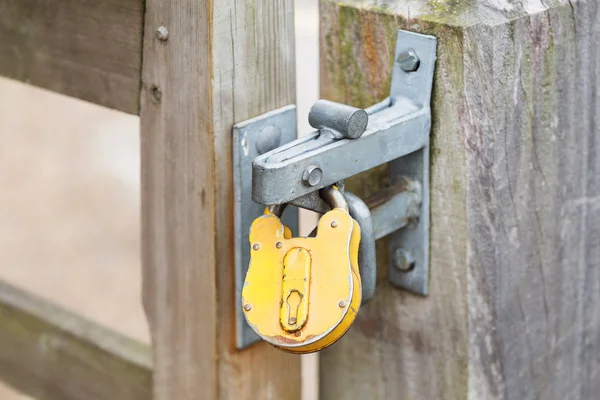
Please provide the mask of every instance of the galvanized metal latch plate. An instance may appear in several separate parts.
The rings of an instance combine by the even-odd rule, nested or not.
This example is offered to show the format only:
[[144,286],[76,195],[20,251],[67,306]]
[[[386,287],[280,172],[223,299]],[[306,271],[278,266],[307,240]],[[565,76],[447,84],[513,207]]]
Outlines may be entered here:
[[[391,98],[410,98],[428,115],[422,128],[425,133],[423,145],[420,149],[390,162],[390,182],[395,183],[406,177],[413,181],[421,183],[421,199],[420,216],[405,228],[393,232],[388,238],[388,247],[390,264],[388,278],[397,287],[425,296],[429,294],[429,266],[430,194],[430,145],[431,113],[430,104],[436,58],[437,40],[433,37],[399,30],[396,48],[396,52],[391,89]],[[402,56],[412,52],[418,56],[419,66],[415,72],[407,72],[402,67]]]
[[[289,142],[295,135],[295,109],[285,107],[237,125],[234,129],[236,252],[236,305],[239,305],[241,289],[249,260],[249,246],[247,235],[252,221],[262,213],[262,204],[278,204],[289,203],[320,212],[326,211],[327,207],[318,195],[318,190],[386,162],[390,162],[391,183],[411,182],[407,187],[418,188],[418,196],[400,193],[396,199],[378,207],[373,217],[373,229],[377,238],[389,234],[390,258],[389,277],[392,283],[400,288],[422,295],[428,295],[429,265],[429,139],[431,122],[430,101],[436,55],[436,41],[434,37],[399,30],[397,40],[390,98],[367,109],[368,123],[361,137],[354,138],[356,132],[349,129],[342,133],[331,130],[321,129],[300,139]],[[276,126],[282,133],[280,145],[260,155],[252,143],[260,138],[267,126]],[[246,323],[240,307],[236,307],[238,348],[242,348],[259,339]],[[327,126],[339,126],[334,111]],[[407,199],[412,199],[408,206],[394,207]],[[250,174],[253,182],[250,188]]]
[[[252,162],[258,156],[266,152],[296,139],[296,105],[289,105],[235,125],[233,129],[233,175],[234,192],[235,292],[236,332],[237,347],[241,349],[260,340],[259,336],[253,331],[247,323],[240,305],[242,288],[250,261],[250,251],[249,234],[252,222],[264,212],[265,205],[252,201]],[[282,217],[283,221],[294,233],[298,233],[298,213],[296,207],[287,207]]]

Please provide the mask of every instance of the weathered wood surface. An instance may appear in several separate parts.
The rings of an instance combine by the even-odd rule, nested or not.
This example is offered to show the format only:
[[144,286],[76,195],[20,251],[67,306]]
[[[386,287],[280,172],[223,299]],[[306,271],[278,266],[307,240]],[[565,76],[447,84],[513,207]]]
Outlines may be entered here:
[[[232,159],[232,124],[295,101],[294,67],[293,2],[262,0],[252,3],[236,0],[218,2],[190,0],[176,1],[149,0],[146,4],[141,106],[142,205],[144,304],[150,324],[155,356],[154,394],[156,399],[296,399],[300,397],[300,358],[280,352],[263,343],[242,351],[235,350],[234,309],[234,273]],[[163,24],[170,32],[168,41],[157,41],[154,31]]]
[[[472,1],[465,2],[321,0],[321,97],[365,107],[387,95],[397,27],[438,36],[438,57],[433,96],[431,199],[431,294],[427,299],[396,291],[385,281],[385,243],[377,243],[381,271],[376,298],[360,311],[358,320],[341,342],[321,355],[321,395],[323,399],[387,398],[404,399],[595,399],[600,391],[600,120],[600,51],[600,14],[598,1]],[[385,170],[356,178],[348,187],[367,196],[385,183]]]
[[152,378],[151,352],[149,347],[122,336],[0,281],[0,379],[33,397],[42,400],[147,400],[151,398]]
[[144,4],[143,0],[1,0],[0,8],[0,75],[22,81],[54,91],[133,114],[138,114],[142,47],[142,25]]

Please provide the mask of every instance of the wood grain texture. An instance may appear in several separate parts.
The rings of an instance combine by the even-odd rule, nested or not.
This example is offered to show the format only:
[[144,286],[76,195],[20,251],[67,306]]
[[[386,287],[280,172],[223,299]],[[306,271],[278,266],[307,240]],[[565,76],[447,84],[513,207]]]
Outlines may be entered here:
[[[357,323],[340,343],[321,355],[321,394],[323,399],[384,398],[413,399],[593,399],[600,391],[600,272],[600,158],[598,83],[600,60],[596,49],[600,40],[598,3],[594,1],[560,2],[512,1],[490,2],[368,1],[321,1],[321,61],[322,97],[364,107],[387,95],[391,70],[394,30],[400,28],[432,34],[438,37],[438,57],[432,101],[431,240],[431,295],[425,299],[396,291],[388,286],[383,272],[379,274],[377,297],[360,311]],[[347,186],[366,195],[386,184],[384,169],[358,177]],[[386,270],[385,243],[378,243],[379,269]]]
[[579,1],[560,5],[538,13],[495,26],[479,25],[465,31],[465,63],[464,132],[468,166],[469,249],[468,270],[471,283],[469,293],[472,383],[470,387],[473,398],[512,399],[594,399],[600,392],[600,201],[600,90],[600,55],[597,50],[600,42],[600,9],[597,1]]
[[138,114],[141,66],[143,5],[143,0],[3,0],[0,5],[0,74],[11,78],[132,114]]
[[[356,323],[340,342],[321,353],[321,399],[461,399],[466,391],[468,354],[467,345],[466,273],[465,269],[466,247],[459,244],[466,236],[464,183],[460,178],[465,169],[463,142],[459,134],[459,121],[453,110],[459,99],[462,80],[461,63],[454,58],[463,52],[460,31],[440,25],[434,33],[440,38],[438,48],[438,65],[433,95],[431,195],[431,261],[430,296],[426,299],[393,289],[387,282],[387,242],[381,239],[377,244],[378,268],[378,283],[375,299],[360,309]],[[345,7],[333,2],[321,2],[321,94],[323,98],[345,102],[358,107],[368,106],[388,96],[397,28],[407,25],[395,16],[352,7]],[[387,169],[380,168],[348,180],[347,188],[365,198],[387,184]]]
[[[294,65],[293,4],[291,0],[276,2],[265,0],[250,3],[243,1],[178,1],[148,0],[146,9],[141,120],[142,128],[142,206],[144,285],[144,305],[150,322],[155,353],[155,399],[296,399],[300,397],[300,358],[275,350],[263,342],[240,352],[235,349],[234,308],[234,273],[232,157],[232,124],[295,101]],[[154,31],[161,24],[169,29],[169,41],[160,43],[154,36]]]
[[0,371],[0,379],[33,397],[42,400],[146,400],[151,398],[152,378],[151,352],[149,347],[115,333],[0,281]]

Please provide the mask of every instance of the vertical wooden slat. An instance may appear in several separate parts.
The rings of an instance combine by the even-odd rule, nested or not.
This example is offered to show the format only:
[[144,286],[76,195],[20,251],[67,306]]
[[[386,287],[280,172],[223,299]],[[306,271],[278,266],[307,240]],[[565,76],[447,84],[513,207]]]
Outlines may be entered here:
[[530,8],[525,15],[502,24],[481,24],[465,31],[465,65],[464,126],[462,132],[467,150],[469,229],[468,253],[471,377],[469,387],[471,398],[484,397],[555,400],[596,398],[600,392],[600,176],[600,54],[597,50],[600,39],[600,3],[587,0],[556,3],[546,7]]
[[[403,1],[384,6],[377,0],[321,0],[321,57],[322,97],[365,107],[386,95],[391,74],[394,31],[399,28],[432,34],[438,38],[438,56],[432,101],[431,230],[431,285],[428,299],[396,291],[386,283],[386,245],[378,243],[380,273],[376,298],[359,312],[358,320],[341,342],[321,355],[321,399],[389,398],[406,399],[591,399],[600,392],[600,312],[600,228],[600,136],[598,132],[600,57],[598,52],[600,7],[596,1],[532,1],[526,0],[451,2]],[[385,168],[353,179],[347,185],[364,196],[385,184]]]
[[[238,352],[234,344],[234,299],[231,126],[235,123],[295,101],[292,1],[182,1],[148,0],[146,6],[141,109],[142,139],[142,205],[144,284],[144,303],[151,327],[155,356],[154,390],[156,399],[294,399],[300,396],[299,358],[280,352],[262,343]],[[169,30],[168,40],[162,41],[155,37],[155,30],[162,24]]]
[[[397,290],[387,282],[388,252],[386,239],[377,242],[378,284],[375,298],[360,309],[356,322],[340,342],[321,354],[320,391],[321,399],[463,399],[466,394],[468,353],[466,294],[467,279],[465,268],[466,250],[465,193],[461,177],[465,171],[463,141],[459,134],[459,118],[453,114],[461,92],[450,89],[462,83],[461,66],[462,42],[460,32],[444,25],[432,25],[427,32],[438,37],[438,60],[432,97],[433,109],[432,121],[431,212],[430,252],[431,256],[430,295],[425,298]],[[397,29],[415,29],[396,16],[337,2],[321,1],[321,97],[361,107],[366,107],[388,97]],[[375,193],[387,184],[387,170],[385,166],[347,180],[349,190],[364,198]]]

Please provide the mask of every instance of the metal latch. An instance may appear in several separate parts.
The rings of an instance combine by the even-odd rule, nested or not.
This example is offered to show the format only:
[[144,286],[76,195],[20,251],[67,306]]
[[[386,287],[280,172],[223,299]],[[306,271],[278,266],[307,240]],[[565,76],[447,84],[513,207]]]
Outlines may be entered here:
[[[366,202],[368,208],[357,206],[363,218],[369,218],[373,238],[388,236],[390,257],[389,280],[398,287],[422,295],[428,295],[429,255],[429,141],[431,121],[430,100],[436,56],[436,41],[435,37],[399,30],[389,98],[365,110],[323,100],[316,103],[310,111],[309,122],[317,131],[296,140],[296,117],[295,106],[287,106],[233,126],[236,256],[236,305],[240,302],[241,289],[249,262],[248,234],[252,221],[263,213],[264,205],[289,204],[323,213],[330,209],[318,194],[321,188],[338,183],[349,177],[389,162],[391,187]],[[241,311],[237,308],[237,348],[242,348],[259,339],[246,323]],[[297,215],[289,206],[283,221],[294,230],[297,226]],[[372,260],[364,262],[373,278],[367,293],[374,290],[375,262],[373,253]]]

